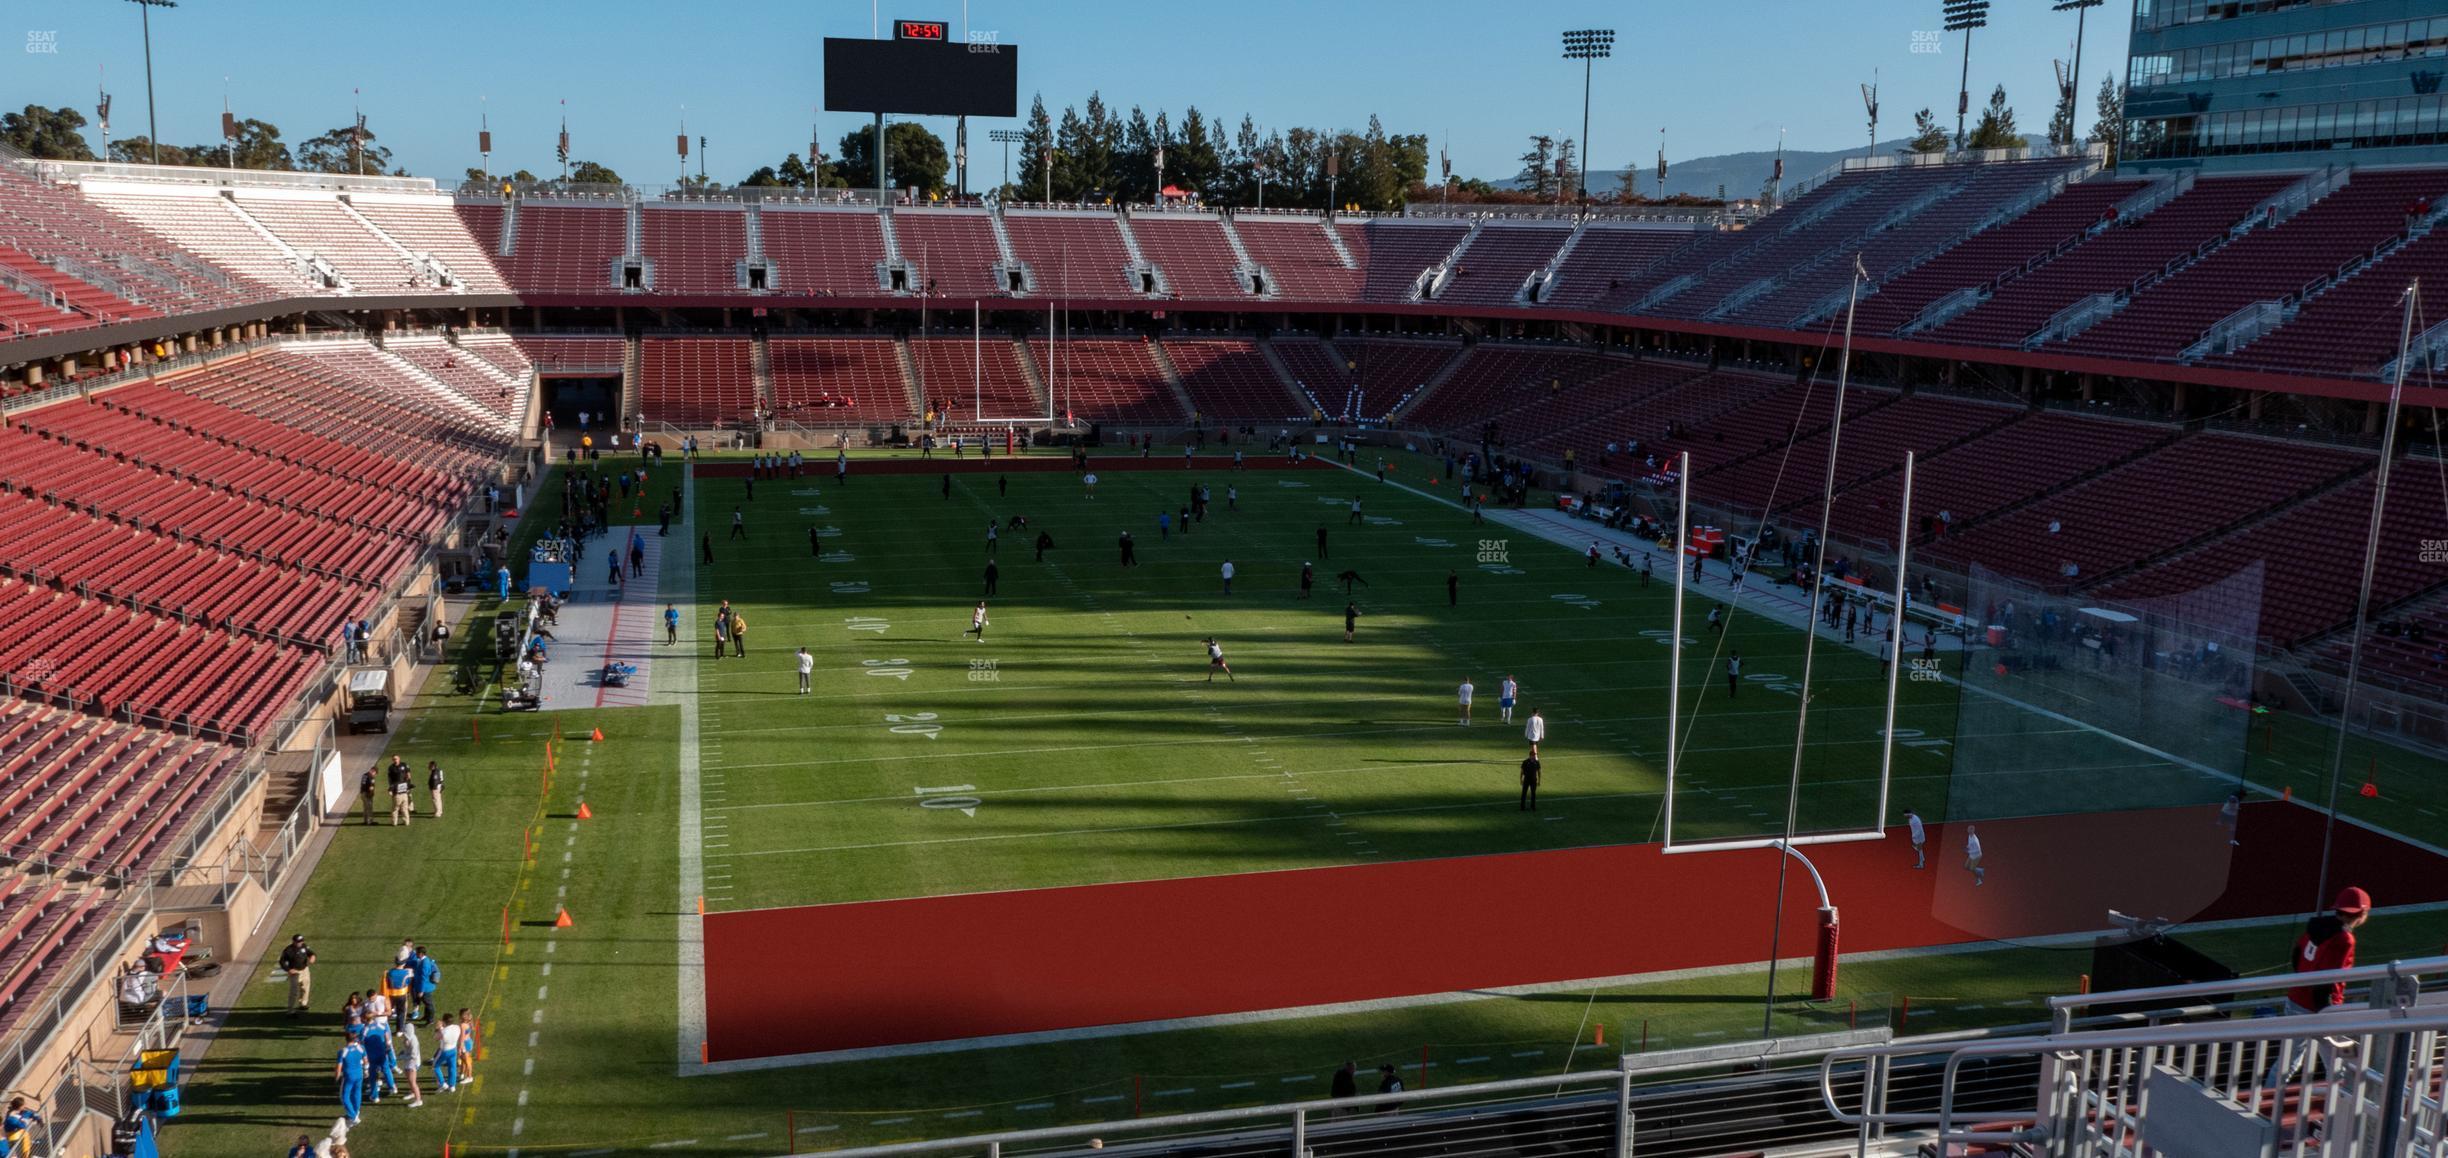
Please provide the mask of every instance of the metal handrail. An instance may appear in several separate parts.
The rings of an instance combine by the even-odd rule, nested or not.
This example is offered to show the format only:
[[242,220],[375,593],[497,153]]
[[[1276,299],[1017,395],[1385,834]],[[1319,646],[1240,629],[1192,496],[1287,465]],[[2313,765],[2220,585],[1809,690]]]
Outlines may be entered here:
[[2394,961],[2389,964],[2280,974],[2230,980],[2189,983],[2143,989],[2054,996],[2045,1000],[2048,1008],[2058,1013],[2099,1004],[2125,1004],[2160,1000],[2179,1001],[2202,997],[2218,997],[2260,993],[2302,987],[2389,979],[2404,980],[2421,974],[2448,971],[2448,955]]

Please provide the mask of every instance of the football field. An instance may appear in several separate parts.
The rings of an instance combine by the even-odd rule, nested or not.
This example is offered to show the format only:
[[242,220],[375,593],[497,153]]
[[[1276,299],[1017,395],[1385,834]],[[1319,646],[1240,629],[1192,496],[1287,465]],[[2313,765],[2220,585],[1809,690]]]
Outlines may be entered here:
[[[1102,469],[1093,501],[1070,472],[954,472],[948,499],[938,472],[760,483],[699,476],[699,525],[724,530],[735,506],[753,514],[748,538],[715,542],[716,563],[694,573],[700,609],[728,602],[749,620],[750,657],[712,661],[710,616],[689,645],[699,651],[709,910],[862,900],[1660,840],[1671,583],[1607,562],[1592,570],[1575,553],[1398,487],[1332,468],[1182,471],[1176,459],[1153,471]],[[1776,830],[1790,766],[1802,634],[1736,613],[1720,635],[1702,627],[1710,601],[1693,597],[1687,627],[1685,768],[1705,788],[1679,819],[1697,835],[1755,835]],[[1802,826],[1872,824],[1885,684],[1874,657],[1831,645],[1820,653]],[[1900,725],[1943,739],[1956,693],[1947,684],[1909,684]],[[1525,722],[1534,709],[1547,720],[1541,811],[1517,808]],[[1903,778],[1944,776],[1945,744],[1899,749]],[[1158,513],[1178,515],[1194,482],[1214,495],[1208,518],[1160,534]],[[1744,657],[1740,692],[1705,664],[1721,643]],[[1508,675],[1523,689],[1511,724],[1502,721],[1497,691]],[[796,694],[794,652],[813,656],[812,694]],[[1459,724],[1458,685],[1476,686],[1471,725]],[[1206,639],[1222,647],[1232,673],[1210,673]],[[979,598],[989,603],[984,637],[968,632]],[[1121,566],[1119,536],[1128,530],[1139,565]],[[1359,612],[1352,642],[1342,638],[1346,606]],[[996,596],[983,595],[988,561],[998,569]],[[1302,563],[1314,568],[1314,590],[1300,593]],[[1055,545],[1036,561],[1040,532]]]
[[[443,1110],[369,1112],[359,1153],[636,1150],[755,1155],[1312,1096],[1343,1058],[1418,1066],[1414,1086],[1550,1072],[1610,1049],[1701,1044],[1759,1032],[1776,855],[1765,851],[1661,857],[1672,584],[1538,536],[1506,514],[1478,526],[1406,457],[1388,482],[1336,468],[1097,461],[1095,495],[1063,464],[954,469],[881,456],[750,487],[733,462],[704,463],[689,483],[694,517],[656,545],[658,592],[631,591],[618,614],[652,621],[649,704],[512,715],[428,689],[393,746],[454,767],[451,820],[342,829],[288,924],[313,936],[341,992],[411,930],[447,960],[450,987],[487,1026],[480,1078]],[[1914,874],[1901,837],[1821,848],[1852,939],[1837,1004],[1804,1007],[1802,969],[1780,977],[1779,1033],[1876,1017],[1921,1029],[2024,1021],[2087,968],[2088,949],[1960,919],[1963,896],[2022,898],[2112,865],[2079,829],[1980,817],[1993,863],[2024,867],[1974,895],[1950,845],[1960,685],[1902,679],[1890,810],[1875,816],[1886,685],[1877,657],[1831,633],[1817,647],[1798,816],[1802,832],[1893,825],[1909,806],[1933,822],[1932,873]],[[1782,830],[1805,635],[1745,604],[1710,631],[1725,573],[1686,606],[1677,839],[1757,837]],[[185,1145],[209,1154],[253,1152],[328,1119],[329,1034],[279,1016],[276,984],[255,984],[193,1083]],[[2069,721],[2018,724],[2029,813],[2193,817],[2225,792],[2192,767]],[[2293,897],[2255,907],[2220,896],[2192,943],[2243,965],[2282,954]],[[2392,792],[2357,812],[2436,840],[2437,765],[2360,745]],[[2251,761],[2253,783],[2306,791],[2326,734],[2288,724]],[[2373,922],[2373,950],[2433,951],[2448,922],[2423,909]],[[1534,708],[1548,721],[1538,810],[1520,807],[1521,723]],[[2309,809],[2257,802],[2245,832],[2299,847]],[[725,599],[749,621],[746,657],[713,658],[712,613]],[[1793,878],[1783,954],[1805,955],[1814,895]],[[1213,494],[1207,519],[1160,534],[1196,482]],[[984,640],[966,632],[983,590],[989,521],[998,531]],[[1501,723],[1495,689],[1508,674],[1523,688],[1514,723]],[[1456,685],[1476,685],[1472,724],[1458,724]],[[2381,839],[2372,864],[2393,867],[2411,847]],[[662,644],[664,605],[682,613],[682,638]],[[1208,637],[1233,666],[1209,683]],[[2116,830],[2119,844],[2153,844],[2148,826]],[[812,657],[809,694],[798,692],[798,648]],[[2434,898],[2382,887],[2384,907]]]

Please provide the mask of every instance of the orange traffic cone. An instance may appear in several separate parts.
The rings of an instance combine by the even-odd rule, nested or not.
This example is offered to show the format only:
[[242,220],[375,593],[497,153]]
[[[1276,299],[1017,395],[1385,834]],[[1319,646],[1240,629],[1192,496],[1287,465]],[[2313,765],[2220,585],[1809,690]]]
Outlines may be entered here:
[[592,818],[592,812],[583,800],[579,802],[576,814],[577,818],[583,820]]
[[592,730],[591,739],[592,742],[601,743],[605,739],[602,731],[599,727]]
[[2380,795],[2375,782],[2365,781],[2360,790],[2360,796],[2367,798],[2376,798]]
[[557,914],[554,924],[554,928],[569,928],[573,926],[573,922],[565,907],[557,906]]

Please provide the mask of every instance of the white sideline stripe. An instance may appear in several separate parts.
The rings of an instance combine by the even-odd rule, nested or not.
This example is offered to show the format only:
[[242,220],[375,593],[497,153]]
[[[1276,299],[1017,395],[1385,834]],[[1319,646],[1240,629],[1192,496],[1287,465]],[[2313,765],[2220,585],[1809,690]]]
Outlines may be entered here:
[[[652,703],[677,705],[681,719],[678,751],[679,810],[675,834],[679,847],[678,895],[676,901],[677,966],[676,973],[677,1031],[674,1044],[677,1069],[682,1076],[709,1072],[700,1052],[707,1035],[704,932],[694,907],[706,886],[701,824],[704,819],[703,774],[699,744],[703,741],[697,663],[685,658],[665,666],[667,678],[652,680]],[[693,470],[684,461],[680,466],[682,482],[680,508],[681,551],[663,552],[658,565],[659,595],[680,609],[684,638],[696,638],[696,553],[687,549],[687,539],[695,534]]]
[[[1765,971],[1769,963],[1762,961],[1635,974],[1204,1016],[798,1054],[720,1062],[697,1069],[704,1073],[736,1073],[1053,1043],[1070,1043],[1116,1037],[1453,1004],[1490,999],[1665,984]],[[1905,960],[1996,951],[2003,946],[1990,940],[1947,945],[1861,952],[1847,956],[1854,963]],[[2086,948],[2097,938],[2117,931],[2099,929],[2014,941],[2012,948]],[[2188,932],[2211,932],[2296,924],[2299,914],[2187,924]],[[2448,901],[2374,908],[2375,914],[2408,915],[2448,911]],[[1779,968],[1807,969],[1809,956],[1779,960]],[[1280,1079],[1286,1083],[1315,1080],[1315,1074]]]

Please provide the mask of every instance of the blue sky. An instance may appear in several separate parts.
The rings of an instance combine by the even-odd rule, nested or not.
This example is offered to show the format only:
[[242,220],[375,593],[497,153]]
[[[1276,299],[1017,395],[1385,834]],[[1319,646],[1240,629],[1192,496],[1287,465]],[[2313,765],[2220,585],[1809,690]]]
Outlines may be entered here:
[[[1596,169],[1651,163],[1663,126],[1669,158],[1773,148],[1781,126],[1794,147],[1837,150],[1866,140],[1856,85],[1880,74],[1883,138],[1906,134],[1912,111],[1927,105],[1951,125],[1962,38],[1916,47],[1915,32],[1937,29],[1939,0],[1753,0],[1739,4],[1441,2],[1250,0],[1224,5],[1094,0],[970,0],[966,24],[1021,48],[1021,107],[1039,90],[1055,113],[1100,89],[1109,104],[1178,110],[1190,103],[1233,123],[1246,111],[1264,126],[1360,127],[1374,111],[1392,132],[1425,132],[1449,146],[1458,175],[1508,177],[1529,133],[1579,134],[1582,72],[1559,57],[1561,29],[1614,27],[1616,57],[1597,63],[1591,103]],[[236,112],[274,121],[291,142],[348,122],[355,89],[374,129],[411,173],[452,179],[474,163],[479,114],[490,116],[496,170],[552,168],[553,133],[566,98],[575,152],[649,184],[678,175],[672,139],[685,115],[689,133],[711,137],[711,170],[731,180],[806,146],[813,120],[830,152],[856,116],[819,113],[821,38],[869,35],[872,5],[862,0],[729,0],[723,4],[435,0],[393,5],[350,0],[187,0],[154,16],[154,64],[163,140],[177,144],[213,139],[225,89]],[[72,104],[90,113],[103,72],[115,97],[113,135],[142,135],[146,118],[138,8],[121,0],[3,0],[7,41],[50,32],[48,53],[0,44],[13,66],[0,75],[0,107]],[[2069,55],[2075,22],[2043,0],[1997,0],[1990,27],[1973,38],[1972,89],[2005,82],[2027,133],[2043,129],[2054,94],[2051,60]],[[2086,90],[2123,67],[2130,0],[2092,10],[2083,59]],[[892,0],[880,18],[965,19],[961,0]],[[972,125],[975,185],[992,181],[1003,163],[982,122]]]

